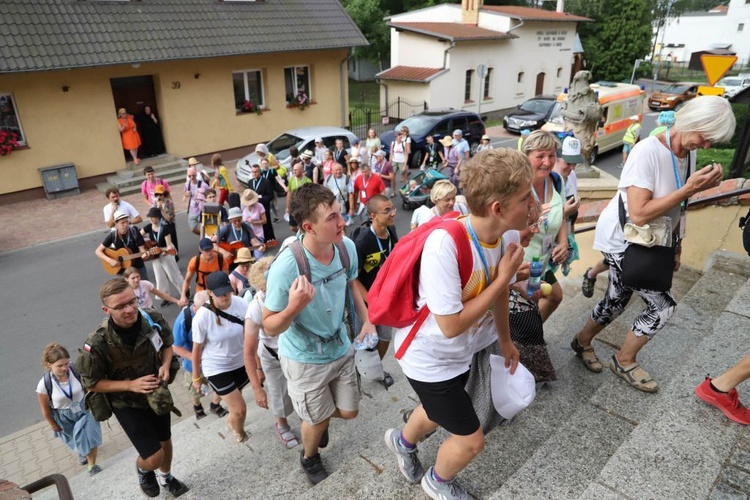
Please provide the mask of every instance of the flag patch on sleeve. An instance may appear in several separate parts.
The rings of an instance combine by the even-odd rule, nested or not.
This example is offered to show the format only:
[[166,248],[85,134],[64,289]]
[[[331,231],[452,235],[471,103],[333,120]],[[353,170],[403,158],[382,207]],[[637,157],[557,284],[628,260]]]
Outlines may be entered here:
[[91,347],[88,343],[84,343],[83,348],[86,352],[91,352]]

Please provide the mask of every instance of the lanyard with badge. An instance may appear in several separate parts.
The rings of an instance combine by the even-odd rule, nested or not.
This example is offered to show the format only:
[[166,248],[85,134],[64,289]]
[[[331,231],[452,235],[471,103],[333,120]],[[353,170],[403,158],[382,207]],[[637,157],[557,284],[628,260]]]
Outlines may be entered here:
[[492,281],[489,268],[485,253],[471,224],[470,217],[467,219],[466,226],[468,232],[471,240],[478,254],[479,254],[484,271],[485,275],[485,286],[488,287]]
[[392,242],[390,232],[386,229],[387,234],[388,234],[387,238],[388,242],[388,253],[386,254],[383,246],[380,239],[374,229],[370,225],[370,229],[374,236],[376,241],[379,248],[380,253],[385,259],[391,253],[392,249]]
[[72,404],[69,409],[74,413],[79,413],[81,410],[80,404],[76,404],[73,400],[73,395],[72,382],[71,377],[73,376],[69,369],[68,374],[68,390],[66,391],[64,387],[60,383],[56,376],[52,376],[53,380],[64,396],[70,400]]
[[[670,152],[673,168],[674,178],[675,176],[676,189],[679,190],[684,184],[680,177],[676,157],[671,147],[670,128],[667,128],[665,133],[667,146]],[[684,237],[686,222],[686,215],[687,199],[680,204],[679,239],[683,239]],[[686,158],[686,166],[685,183],[690,175],[690,154],[688,151]]]
[[363,189],[361,193],[361,197],[363,201],[363,202],[367,201],[367,189],[369,182],[369,180],[365,179],[365,175],[362,175],[362,179]]

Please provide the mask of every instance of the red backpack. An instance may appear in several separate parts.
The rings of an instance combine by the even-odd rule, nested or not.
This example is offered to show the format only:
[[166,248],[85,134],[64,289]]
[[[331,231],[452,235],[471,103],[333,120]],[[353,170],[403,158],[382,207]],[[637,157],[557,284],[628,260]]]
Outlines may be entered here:
[[464,225],[456,219],[458,212],[450,212],[421,225],[399,240],[378,274],[367,295],[369,321],[373,324],[401,328],[414,324],[394,357],[400,360],[429,313],[427,306],[417,309],[416,303],[418,292],[421,257],[426,239],[436,229],[446,230],[453,239],[457,248],[457,259],[462,288],[466,285],[471,275],[473,264],[471,249]]

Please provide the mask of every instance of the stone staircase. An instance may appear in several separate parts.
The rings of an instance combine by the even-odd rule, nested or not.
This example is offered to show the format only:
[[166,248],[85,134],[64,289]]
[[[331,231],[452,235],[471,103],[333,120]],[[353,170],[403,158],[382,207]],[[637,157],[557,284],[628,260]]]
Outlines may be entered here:
[[[142,172],[147,165],[154,168],[157,177],[164,179],[172,186],[179,186],[185,183],[188,162],[181,158],[166,153],[152,158],[142,159],[138,166],[129,161],[126,169],[116,171],[114,175],[107,176],[107,182],[97,183],[96,189],[104,194],[110,187],[117,187],[123,196],[140,192],[140,187],[145,178]],[[205,167],[209,175],[213,175],[214,169],[209,167]]]
[[[717,376],[750,351],[750,261],[734,254],[717,253],[705,274],[685,268],[676,275],[673,291],[678,301],[676,314],[665,329],[642,352],[639,359],[661,386],[657,394],[645,394],[628,387],[607,369],[601,374],[589,373],[572,354],[568,342],[584,324],[593,305],[604,290],[605,276],[600,276],[595,297],[589,300],[580,294],[580,282],[562,279],[566,300],[546,324],[545,334],[559,380],[540,389],[533,405],[519,415],[511,426],[495,428],[488,436],[485,451],[460,475],[461,481],[477,498],[587,498],[746,498],[750,488],[750,434],[695,398],[693,390],[707,372]],[[175,455],[172,471],[192,488],[183,498],[411,499],[426,498],[418,485],[409,485],[399,473],[395,460],[382,442],[385,429],[402,425],[401,412],[414,406],[417,400],[391,356],[386,357],[386,368],[397,381],[387,392],[377,383],[364,382],[360,416],[352,421],[332,421],[330,446],[321,454],[331,477],[312,488],[299,467],[299,449],[285,450],[272,429],[272,416],[252,403],[252,391],[244,392],[249,403],[246,428],[251,434],[249,442],[238,446],[229,438],[224,422],[212,416],[197,422],[190,417],[172,427]],[[135,451],[131,449],[101,464],[105,470],[91,479],[84,473],[70,479],[76,498],[142,498],[134,471]],[[630,323],[643,306],[635,297],[623,315],[596,339],[597,352],[605,363],[623,340]],[[420,457],[426,467],[434,463],[437,449],[445,434],[440,431],[420,445]],[[299,420],[295,416],[289,421],[298,433]]]

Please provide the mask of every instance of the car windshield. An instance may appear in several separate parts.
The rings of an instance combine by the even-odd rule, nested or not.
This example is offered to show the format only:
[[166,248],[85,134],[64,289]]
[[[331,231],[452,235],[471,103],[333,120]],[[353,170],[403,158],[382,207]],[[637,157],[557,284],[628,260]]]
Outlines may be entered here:
[[680,94],[685,93],[688,89],[690,87],[683,85],[671,85],[664,87],[661,91],[662,93],[671,94]]
[[405,125],[409,130],[409,134],[413,136],[420,136],[425,135],[440,121],[440,117],[423,115],[418,115],[408,118],[396,126],[395,131],[399,131]]
[[536,113],[546,114],[553,105],[555,101],[551,100],[545,100],[533,99],[529,100],[522,104],[520,109],[531,112]]
[[285,133],[270,141],[267,145],[269,152],[275,155],[280,162],[288,157],[289,157],[289,148],[299,143],[303,140],[296,136],[286,133]]
[[718,85],[723,86],[741,86],[741,80],[738,78],[725,78],[718,83]]

